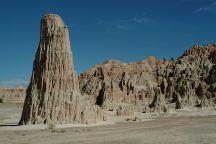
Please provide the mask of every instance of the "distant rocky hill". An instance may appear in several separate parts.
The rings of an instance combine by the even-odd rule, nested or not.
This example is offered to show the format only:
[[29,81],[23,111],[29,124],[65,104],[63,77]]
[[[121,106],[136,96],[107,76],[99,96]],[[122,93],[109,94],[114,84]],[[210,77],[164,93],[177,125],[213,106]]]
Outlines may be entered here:
[[158,60],[154,57],[150,57],[146,60],[138,62],[129,63],[125,63],[115,60],[110,60],[96,66],[82,73],[79,78],[80,85],[80,89],[83,95],[89,95],[91,102],[97,104],[102,108],[107,110],[116,111],[117,115],[128,115],[134,112],[166,112],[172,109],[180,109],[184,107],[213,107],[216,103],[216,44],[209,44],[211,45],[201,46],[196,45],[185,52],[182,56],[175,60]]
[[26,96],[25,92],[26,92],[25,88],[19,87],[17,88],[0,88],[0,102],[3,103],[9,102],[10,103],[23,103],[25,98],[25,94]]

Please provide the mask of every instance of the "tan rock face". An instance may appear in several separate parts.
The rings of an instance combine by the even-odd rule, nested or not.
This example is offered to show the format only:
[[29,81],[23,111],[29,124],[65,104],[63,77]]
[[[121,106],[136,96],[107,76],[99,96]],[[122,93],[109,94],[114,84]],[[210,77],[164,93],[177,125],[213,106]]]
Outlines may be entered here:
[[[43,17],[41,21],[41,26],[40,43],[35,58],[32,75],[31,81],[28,88],[23,110],[22,116],[19,124],[38,123],[88,123],[88,121],[95,121],[100,118],[100,109],[95,106],[88,111],[86,109],[87,106],[91,106],[87,101],[85,105],[80,104],[80,94],[78,78],[74,70],[71,50],[69,38],[68,30],[61,18],[58,15],[50,14]],[[94,117],[88,119],[88,112],[91,112],[94,111],[94,115],[99,115],[99,118]]]
[[5,102],[12,103],[22,103],[24,102],[26,90],[25,89],[20,87],[21,88],[0,88],[0,102],[5,103]]
[[215,87],[216,83],[215,76],[215,70],[216,44],[210,44],[205,46],[200,46],[196,45],[187,51],[172,64],[162,67],[158,69],[158,84],[160,85],[168,102],[175,103],[175,108],[179,109],[186,106],[209,107],[215,106],[216,101],[215,92]]
[[[85,72],[80,75],[80,87],[83,94],[90,95],[91,102],[96,104],[107,110],[113,110],[117,112],[117,115],[121,115],[125,114],[127,115],[132,114],[132,111],[146,112],[146,109],[154,111],[157,106],[163,105],[164,109],[163,107],[162,111],[167,108],[165,103],[160,103],[157,105],[154,104],[158,102],[159,98],[158,98],[153,101],[154,97],[160,97],[160,88],[158,91],[157,87],[156,72],[155,70],[161,62],[150,56],[147,60],[139,62],[128,63],[128,64],[113,60],[108,61],[89,70]],[[153,106],[150,108],[146,108],[151,104]]]

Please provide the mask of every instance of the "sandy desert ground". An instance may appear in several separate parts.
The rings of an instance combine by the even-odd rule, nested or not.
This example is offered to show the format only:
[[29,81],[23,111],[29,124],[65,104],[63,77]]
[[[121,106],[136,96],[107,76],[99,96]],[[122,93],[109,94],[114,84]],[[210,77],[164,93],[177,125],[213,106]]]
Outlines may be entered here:
[[47,127],[42,127],[38,126],[34,127],[25,127],[16,126],[16,124],[19,119],[22,108],[22,105],[18,104],[0,104],[0,144],[39,144],[82,144],[101,144],[99,143],[108,144],[175,144],[216,144],[216,114],[215,110],[210,111],[208,110],[198,110],[194,111],[188,110],[182,110],[178,112],[172,112],[168,114],[164,114],[154,118],[152,120],[141,122],[117,122],[116,124],[98,125],[99,126],[94,125],[90,127],[87,127],[79,125],[67,128],[58,128],[50,129]]

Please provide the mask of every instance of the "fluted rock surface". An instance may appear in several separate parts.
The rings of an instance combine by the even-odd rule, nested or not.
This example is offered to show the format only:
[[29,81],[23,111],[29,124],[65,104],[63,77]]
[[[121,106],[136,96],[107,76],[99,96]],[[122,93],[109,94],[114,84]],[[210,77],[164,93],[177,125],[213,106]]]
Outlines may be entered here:
[[[115,111],[117,115],[132,115],[134,111],[144,112],[149,111],[156,111],[154,110],[163,111],[167,111],[167,106],[165,102],[162,102],[161,98],[162,98],[160,90],[158,87],[156,76],[156,70],[158,66],[163,62],[156,60],[156,58],[151,56],[147,60],[139,62],[127,63],[123,63],[119,61],[114,60],[110,60],[100,65],[96,65],[95,67],[85,72],[80,75],[80,88],[83,94],[90,95],[91,102],[96,104],[102,107],[103,109]],[[149,109],[149,104],[151,106]]]
[[117,115],[130,114],[133,112],[150,112],[154,111],[161,112],[166,112],[172,109],[180,109],[186,107],[214,107],[216,103],[216,59],[216,44],[210,44],[205,46],[200,46],[196,45],[192,48],[186,51],[182,56],[175,60],[157,60],[154,57],[150,57],[145,61],[129,63],[125,63],[115,60],[111,60],[99,65],[97,65],[89,70],[81,74],[79,79],[81,92],[90,96],[92,103],[95,103],[104,109],[117,111]]
[[[35,58],[31,80],[27,90],[27,92],[21,119],[19,124],[26,124],[33,123],[31,124],[42,123],[82,123],[95,122],[101,118],[101,113],[100,108],[96,106],[91,104],[86,100],[80,99],[80,94],[78,78],[74,70],[73,63],[72,54],[70,45],[68,29],[59,15],[50,14],[43,17],[41,21],[41,28],[39,48],[38,49]],[[92,113],[91,117],[89,117],[89,113]]]
[[186,106],[209,107],[215,106],[216,100],[215,91],[216,93],[215,65],[216,49],[216,44],[211,44],[204,46],[200,46],[196,45],[192,47],[192,48],[188,50],[172,64],[168,65],[164,67],[160,67],[157,71],[158,75],[158,83],[161,87],[162,90],[168,101],[175,104],[175,108],[180,109]]
[[23,103],[25,98],[26,89],[21,87],[17,87],[19,88],[0,88],[0,102],[3,103],[7,102],[10,103]]

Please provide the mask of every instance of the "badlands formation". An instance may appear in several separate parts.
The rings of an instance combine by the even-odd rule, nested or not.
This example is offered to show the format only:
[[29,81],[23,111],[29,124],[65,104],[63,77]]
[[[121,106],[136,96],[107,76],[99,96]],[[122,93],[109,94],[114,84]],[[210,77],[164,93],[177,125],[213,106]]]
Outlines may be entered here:
[[[26,96],[19,125],[30,124],[56,124],[79,123],[94,123],[108,119],[107,115],[111,113],[115,116],[122,116],[132,118],[131,120],[136,120],[135,112],[143,114],[168,112],[176,109],[191,108],[215,107],[216,103],[216,45],[212,44],[204,46],[195,45],[181,56],[175,60],[158,60],[152,56],[143,61],[127,63],[124,63],[117,60],[109,60],[90,69],[80,74],[79,79],[75,72],[73,64],[73,59],[70,45],[68,29],[62,20],[58,15],[48,14],[42,18],[41,22],[40,43],[35,58],[31,80],[26,92]],[[25,95],[24,89],[21,95]]]
[[216,44],[211,44],[206,46],[200,46],[196,45],[185,52],[182,56],[175,60],[158,60],[154,57],[150,57],[146,60],[138,62],[128,63],[124,63],[114,60],[110,60],[102,64],[96,66],[85,72],[80,75],[80,89],[83,94],[89,95],[91,102],[97,104],[103,109],[112,111],[116,111],[116,115],[130,115],[136,112],[148,113],[151,112],[167,112],[172,109],[181,109],[185,107],[215,107],[216,101]]

